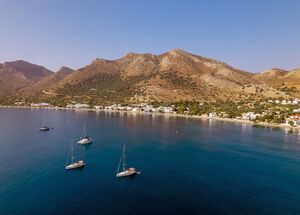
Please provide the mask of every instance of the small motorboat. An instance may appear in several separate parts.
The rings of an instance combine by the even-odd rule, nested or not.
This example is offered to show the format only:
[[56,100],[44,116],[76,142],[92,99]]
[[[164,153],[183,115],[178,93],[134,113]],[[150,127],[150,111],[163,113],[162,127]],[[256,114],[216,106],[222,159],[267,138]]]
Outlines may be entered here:
[[[117,172],[116,177],[122,177],[133,176],[141,173],[139,172],[141,171],[138,171],[134,168],[133,167],[129,168],[124,168],[126,167],[125,160],[125,143],[123,149],[119,163]],[[122,167],[123,165],[122,171],[120,171],[120,168],[122,162]]]

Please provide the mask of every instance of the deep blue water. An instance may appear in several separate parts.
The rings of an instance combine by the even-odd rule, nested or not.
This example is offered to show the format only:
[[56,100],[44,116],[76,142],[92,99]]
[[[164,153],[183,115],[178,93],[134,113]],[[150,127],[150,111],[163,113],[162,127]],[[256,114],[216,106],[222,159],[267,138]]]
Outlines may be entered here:
[[[162,116],[99,112],[16,109],[0,109],[0,214],[10,215],[19,214],[65,214],[173,214],[300,214],[300,135],[267,128],[258,128],[247,125],[215,121],[190,119]],[[75,158],[86,160],[87,165],[83,170],[65,171],[64,167],[71,139],[77,140],[80,136],[84,119],[89,133],[96,142],[87,147],[74,145]],[[115,176],[122,148],[126,142],[127,156],[127,164],[141,170],[142,174],[133,178],[116,179]],[[49,132],[42,133],[37,130],[42,118],[55,128]]]

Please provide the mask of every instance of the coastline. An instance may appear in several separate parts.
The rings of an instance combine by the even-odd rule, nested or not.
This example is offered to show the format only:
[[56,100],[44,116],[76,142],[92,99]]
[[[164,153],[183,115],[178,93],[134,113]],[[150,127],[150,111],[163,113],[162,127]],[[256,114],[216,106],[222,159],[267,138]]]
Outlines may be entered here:
[[291,131],[296,131],[300,133],[300,127],[291,127],[290,125],[282,124],[278,124],[263,122],[259,122],[255,123],[251,121],[247,120],[237,119],[227,118],[213,117],[209,117],[205,115],[188,115],[172,113],[167,113],[147,112],[143,112],[141,111],[135,112],[123,110],[112,110],[98,109],[100,110],[94,109],[77,109],[73,108],[55,107],[42,107],[20,106],[8,106],[0,105],[0,108],[30,109],[42,109],[59,110],[80,111],[106,112],[124,113],[137,114],[149,115],[166,116],[177,117],[193,119],[212,120],[227,122],[233,123],[248,124],[252,125],[253,126],[257,126],[273,128],[289,129]]

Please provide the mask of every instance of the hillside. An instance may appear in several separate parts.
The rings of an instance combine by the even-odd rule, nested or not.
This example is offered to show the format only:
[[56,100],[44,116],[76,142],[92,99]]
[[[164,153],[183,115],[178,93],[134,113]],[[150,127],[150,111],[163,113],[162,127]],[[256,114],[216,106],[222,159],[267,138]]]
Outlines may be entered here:
[[159,55],[130,53],[120,59],[114,60],[109,60],[97,59],[93,61],[88,65],[76,71],[61,81],[47,89],[49,92],[67,97],[94,100],[98,102],[109,101],[122,101],[131,102],[154,101],[152,100],[163,101],[196,100],[202,101],[229,100],[239,100],[252,96],[261,97],[259,96],[270,97],[288,96],[284,92],[278,91],[256,79],[254,74],[236,69],[222,62],[212,59],[194,55],[179,49],[175,49]]
[[278,90],[285,92],[290,95],[297,97],[299,97],[300,95],[300,69],[296,69],[289,71],[281,70],[277,69],[273,69],[261,73],[254,76],[254,78],[260,81],[265,84],[277,89]]
[[39,92],[52,86],[65,78],[74,72],[74,70],[64,66],[65,67],[61,67],[57,72],[50,75],[46,76],[37,82],[30,86],[20,89],[21,92],[30,94]]
[[130,53],[119,59],[114,60],[96,59],[89,64],[75,71],[63,66],[58,72],[54,73],[42,67],[22,61],[0,64],[0,88],[3,96],[13,91],[10,101],[22,100],[31,101],[45,101],[57,103],[66,103],[72,101],[95,103],[106,103],[123,102],[130,103],[156,101],[179,101],[183,100],[196,101],[213,101],[222,100],[239,101],[244,99],[289,97],[294,96],[300,96],[300,70],[287,71],[278,69],[273,69],[257,74],[251,73],[237,69],[223,62],[189,53],[179,49],[174,49],[161,55]]
[[50,75],[54,73],[42,66],[40,66],[26,62],[27,61],[17,60],[19,61],[7,62],[0,64],[0,95],[6,95],[21,88],[32,85],[33,84],[45,77]]
[[288,71],[283,70],[275,68],[273,69],[267,70],[260,73],[254,75],[253,77],[258,80],[262,82],[270,84],[274,84],[282,77],[288,73]]

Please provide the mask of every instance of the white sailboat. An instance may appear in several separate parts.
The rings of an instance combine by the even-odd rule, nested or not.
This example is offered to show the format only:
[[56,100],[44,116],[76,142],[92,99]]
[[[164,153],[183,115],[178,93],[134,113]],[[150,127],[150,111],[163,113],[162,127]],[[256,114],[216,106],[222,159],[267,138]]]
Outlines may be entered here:
[[82,133],[82,134],[80,139],[77,143],[81,145],[84,145],[93,143],[92,139],[88,136],[87,137],[86,132],[85,121],[83,126]]
[[40,131],[46,132],[50,130],[50,127],[44,124],[44,123],[42,119],[39,130]]
[[[133,167],[129,168],[126,169],[125,158],[125,144],[124,144],[122,153],[120,159],[117,171],[116,177],[123,177],[137,175],[135,174],[140,174],[140,171],[138,171],[134,168]],[[121,164],[122,162],[122,171],[120,171]]]
[[[68,157],[66,163],[65,169],[68,170],[82,168],[86,165],[85,164],[83,160],[76,161],[74,162],[73,146],[73,141],[71,141],[71,153],[68,154]],[[69,158],[71,155],[71,161],[69,164]]]

